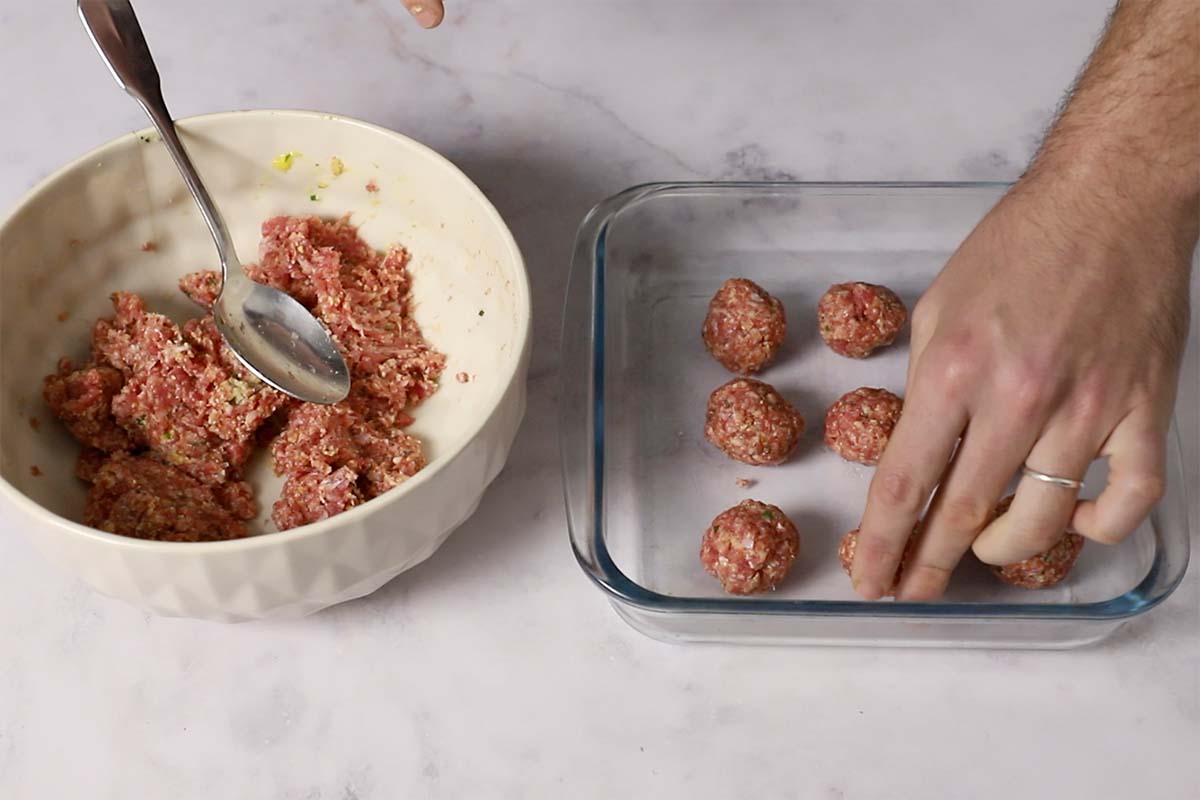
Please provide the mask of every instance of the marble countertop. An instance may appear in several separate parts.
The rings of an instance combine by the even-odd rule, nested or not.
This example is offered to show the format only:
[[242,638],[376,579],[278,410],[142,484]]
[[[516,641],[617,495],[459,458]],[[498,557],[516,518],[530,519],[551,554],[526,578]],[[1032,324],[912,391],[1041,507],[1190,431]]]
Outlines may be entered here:
[[[1008,179],[1017,175],[1104,20],[1106,2],[1022,0],[1006,3],[883,3],[453,0],[447,26],[429,34],[410,24],[396,0],[216,1],[139,4],[175,115],[253,106],[306,107],[354,115],[409,134],[451,157],[484,188],[510,223],[528,259],[538,311],[529,413],[507,468],[479,510],[432,559],[364,599],[297,622],[232,626],[156,618],[99,596],[42,561],[16,531],[0,525],[0,798],[293,798],[770,797],[825,798],[1183,797],[1200,781],[1200,574],[1193,572],[1169,601],[1098,647],[1067,653],[765,648],[660,645],[625,627],[576,567],[567,541],[559,487],[554,407],[559,308],[574,229],[591,205],[630,184],[657,179]],[[0,203],[5,204],[68,158],[144,122],[138,109],[114,87],[67,3],[5,3],[0,13],[0,63],[7,113],[0,134]],[[1196,352],[1194,330],[1181,404],[1192,487],[1198,486]]]

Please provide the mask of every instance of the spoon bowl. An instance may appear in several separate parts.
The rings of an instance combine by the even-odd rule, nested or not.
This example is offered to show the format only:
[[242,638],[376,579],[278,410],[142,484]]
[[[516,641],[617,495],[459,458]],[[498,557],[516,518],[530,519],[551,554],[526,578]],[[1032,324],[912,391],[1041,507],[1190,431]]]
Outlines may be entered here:
[[350,376],[345,362],[337,350],[318,345],[329,336],[321,323],[302,305],[288,294],[250,280],[236,282],[236,289],[224,288],[212,308],[217,329],[241,362],[260,379],[272,386],[309,402],[328,404],[337,403],[349,394]]
[[129,0],[78,0],[78,12],[91,38],[119,85],[140,104],[154,125],[199,208],[217,248],[222,269],[222,289],[213,306],[214,320],[225,342],[250,371],[271,386],[302,401],[331,405],[347,397],[350,387],[349,370],[330,333],[304,306],[282,291],[251,281],[242,269],[225,222],[180,141],[162,95],[159,75]]

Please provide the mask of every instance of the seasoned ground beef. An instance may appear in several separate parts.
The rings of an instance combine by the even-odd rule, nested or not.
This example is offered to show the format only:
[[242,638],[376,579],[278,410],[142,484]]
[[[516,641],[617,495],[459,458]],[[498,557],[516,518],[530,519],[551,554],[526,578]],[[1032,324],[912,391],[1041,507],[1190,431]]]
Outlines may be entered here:
[[885,389],[862,387],[844,395],[829,408],[825,418],[824,438],[826,445],[844,459],[868,465],[877,464],[899,419],[903,405],[901,398]]
[[95,448],[84,446],[77,458],[74,473],[78,479],[87,483],[93,483],[96,475],[108,459],[109,454]]
[[[1051,587],[1065,579],[1074,565],[1084,545],[1084,536],[1071,531],[1064,531],[1062,537],[1047,551],[1020,562],[1003,566],[990,566],[991,571],[1004,583],[1027,589],[1039,589]],[[1006,512],[1015,497],[1011,495],[1000,501],[993,513],[993,519]]]
[[786,317],[781,302],[752,281],[744,278],[734,278],[726,281],[711,300],[702,328],[702,338],[709,352],[729,371],[740,374],[751,374],[760,370],[772,360],[784,341],[786,334]]
[[745,595],[774,589],[783,579],[799,553],[799,533],[789,518],[776,506],[748,499],[718,515],[704,533],[700,554],[701,562],[707,572],[717,578],[729,594]]
[[426,462],[420,443],[416,438],[366,412],[360,414],[351,405],[323,406],[305,404],[292,411],[287,425],[270,447],[277,473],[287,477],[283,494],[273,507],[274,520],[281,528],[294,527],[285,523],[302,517],[311,522],[328,516],[329,501],[325,499],[313,503],[308,512],[296,506],[304,497],[299,487],[320,485],[320,480],[336,471],[353,478],[356,493],[344,495],[353,506],[361,499],[369,499],[399,485],[422,468]]
[[48,406],[65,426],[71,435],[87,447],[108,453],[128,451],[134,447],[127,432],[117,424],[112,412],[112,399],[123,387],[124,379],[120,371],[108,366],[91,365],[74,369],[69,359],[60,359],[57,373],[47,376],[44,382],[44,398]]
[[211,308],[221,290],[222,282],[220,273],[212,270],[204,270],[185,275],[179,282],[179,289],[194,302],[207,310]]
[[841,355],[853,358],[864,358],[876,349],[891,344],[907,320],[907,311],[899,297],[887,287],[858,282],[833,285],[818,302],[818,321],[820,334],[830,348]]
[[[241,478],[245,463],[255,448],[270,446],[277,473],[287,478],[271,515],[281,530],[323,519],[396,487],[427,463],[419,440],[402,430],[413,422],[409,412],[436,391],[446,358],[428,345],[411,314],[410,254],[400,247],[381,254],[368,247],[348,221],[278,216],[264,223],[259,264],[246,266],[250,277],[293,294],[322,320],[340,346],[351,369],[351,396],[334,407],[297,403],[254,377],[224,344],[209,313],[178,326],[164,315],[149,312],[142,297],[128,293],[113,294],[114,316],[95,323],[90,362],[77,370],[65,359],[45,382],[46,403],[84,447],[75,474],[93,484],[88,503],[87,524],[135,537],[195,541],[246,535],[243,521],[256,515],[253,492]],[[180,289],[208,312],[221,288],[220,274],[208,270],[183,277]]]
[[273,506],[273,519],[282,530],[328,518],[357,505],[363,501],[362,493],[358,486],[358,475],[350,467],[341,467],[327,474],[320,471],[310,471],[288,478],[285,482],[280,497]]
[[[351,371],[352,391],[348,399],[333,407],[303,406],[292,411],[272,450],[277,473],[288,477],[283,494],[273,507],[273,519],[281,529],[325,518],[339,503],[347,507],[376,496],[404,482],[427,463],[420,442],[402,430],[413,422],[409,412],[436,391],[446,358],[428,345],[410,312],[411,299],[410,254],[400,247],[381,254],[364,244],[348,221],[324,222],[316,219],[276,218],[264,224],[259,266],[250,273],[255,279],[288,291],[308,306],[325,323],[341,347]],[[323,479],[344,468],[355,474],[355,492],[340,491],[347,472],[334,482]],[[321,487],[319,492],[304,494],[302,487]]]
[[263,384],[238,365],[232,354],[223,355],[224,346],[210,321],[191,320],[181,329],[163,315],[149,312],[139,295],[118,292],[113,297],[116,316],[98,321],[93,332],[93,358],[120,370],[125,379],[122,389],[112,398],[111,409],[118,424],[127,431],[136,444],[202,482],[214,486],[236,477],[252,450],[254,430],[287,400],[285,395]]
[[713,444],[732,458],[753,465],[777,465],[786,460],[795,449],[805,428],[805,422],[801,414],[770,385],[751,378],[736,378],[716,389],[709,398],[704,436]]
[[244,521],[253,517],[256,511],[248,485],[230,483],[219,489],[206,485],[179,469],[164,463],[152,454],[135,456],[119,453],[108,458],[92,477],[93,484],[88,496],[84,516],[85,524],[109,532],[137,538],[189,542],[223,540],[243,537],[248,534]]

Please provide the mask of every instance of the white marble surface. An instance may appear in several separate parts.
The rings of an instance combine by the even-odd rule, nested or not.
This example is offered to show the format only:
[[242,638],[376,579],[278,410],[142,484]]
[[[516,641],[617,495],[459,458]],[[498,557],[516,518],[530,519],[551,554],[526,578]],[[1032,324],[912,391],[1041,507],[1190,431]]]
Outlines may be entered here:
[[[632,183],[663,178],[964,179],[1015,177],[1102,22],[1106,3],[1036,0],[1002,3],[625,2],[453,0],[447,26],[433,34],[418,31],[391,0],[144,2],[140,9],[177,115],[248,106],[299,106],[349,113],[408,133],[450,156],[484,187],[510,222],[530,263],[538,312],[531,406],[512,461],[475,516],[433,559],[369,597],[300,622],[235,627],[153,618],[92,593],[40,560],[14,529],[0,530],[0,798],[64,797],[449,798],[781,797],[818,798],[1184,797],[1200,782],[1200,577],[1194,572],[1165,605],[1098,648],[1064,654],[672,647],[645,639],[622,624],[575,566],[566,538],[559,490],[554,421],[558,312],[574,228],[591,204]],[[0,203],[6,204],[62,161],[143,122],[137,109],[112,86],[67,3],[4,3],[0,15],[0,66],[6,115],[0,134]],[[1197,486],[1195,337],[1183,397],[1191,486]]]

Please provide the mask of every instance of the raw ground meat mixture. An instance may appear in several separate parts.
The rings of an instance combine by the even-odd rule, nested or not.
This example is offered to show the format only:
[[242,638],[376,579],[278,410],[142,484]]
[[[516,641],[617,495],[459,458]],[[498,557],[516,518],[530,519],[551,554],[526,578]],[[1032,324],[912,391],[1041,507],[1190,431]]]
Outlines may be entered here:
[[[1084,536],[1071,531],[1065,531],[1062,537],[1047,551],[1017,563],[1003,566],[990,566],[991,571],[1004,583],[1027,589],[1039,589],[1051,587],[1065,579],[1075,563],[1084,545]],[[1000,501],[993,513],[993,519],[1006,512],[1015,497],[1011,495]]]
[[886,287],[859,282],[836,284],[823,295],[818,304],[818,320],[820,334],[830,348],[841,355],[853,358],[864,358],[876,349],[891,344],[907,320],[907,310],[898,296]]
[[85,508],[85,523],[98,529],[135,538],[192,542],[242,538],[248,533],[244,521],[254,517],[257,510],[249,485],[242,482],[228,482],[213,486],[205,484],[149,454],[135,455],[119,452],[107,458],[91,477],[92,485]]
[[[838,553],[839,560],[846,574],[850,576],[856,549],[859,530],[854,529],[843,536],[839,544]],[[918,541],[919,525],[914,527],[903,553],[893,581],[889,589],[885,592],[885,596],[894,596],[902,578],[904,570],[915,551]]]
[[748,499],[718,515],[703,535],[700,558],[705,570],[718,579],[727,593],[743,595],[774,589],[786,575],[799,552],[799,534],[791,520],[776,506]]
[[752,281],[741,277],[725,281],[710,302],[702,328],[702,338],[709,352],[729,371],[740,374],[751,374],[760,370],[772,360],[786,337],[786,317],[781,302]]
[[801,414],[769,384],[751,378],[735,378],[715,390],[710,397],[706,414],[705,436],[710,442],[732,458],[753,465],[777,465],[786,460],[796,448],[805,428],[805,422]]
[[[110,416],[135,444],[205,484],[214,485],[236,479],[254,447],[253,434],[257,427],[286,402],[286,397],[257,380],[226,349],[210,317],[188,320],[181,328],[165,316],[147,311],[143,299],[135,294],[119,292],[112,295],[116,316],[96,322],[92,338],[92,361],[121,371],[123,386],[111,397]],[[105,447],[85,439],[84,443],[110,453],[124,449]]]
[[111,402],[124,384],[122,373],[113,367],[103,366],[87,367],[75,370],[69,359],[60,359],[57,373],[46,377],[44,384],[44,397],[48,406],[63,423],[72,436],[88,447],[107,452],[127,451],[133,448],[129,434],[117,424],[111,413]]
[[844,395],[829,408],[825,418],[824,440],[828,447],[846,460],[868,465],[877,465],[900,416],[903,404],[901,398],[882,388],[861,387]]
[[[410,314],[409,252],[399,247],[382,254],[370,249],[347,219],[276,217],[264,222],[259,264],[246,266],[251,278],[291,293],[327,324],[351,368],[351,396],[334,407],[300,403],[263,384],[243,367],[221,339],[210,314],[179,325],[148,310],[141,296],[120,292],[113,295],[115,315],[95,323],[90,361],[77,368],[64,358],[44,384],[44,400],[84,448],[75,467],[77,476],[91,485],[84,522],[103,530],[141,538],[194,541],[246,536],[245,521],[256,516],[256,503],[241,471],[254,449],[269,445],[277,474],[287,476],[271,516],[281,530],[323,519],[398,486],[427,463],[419,441],[402,430],[413,422],[409,412],[436,391],[446,358],[430,348]],[[220,290],[220,274],[206,270],[183,277],[179,288],[207,310]]]

